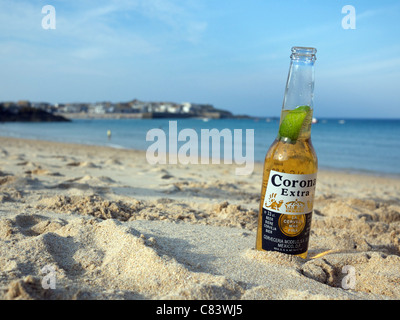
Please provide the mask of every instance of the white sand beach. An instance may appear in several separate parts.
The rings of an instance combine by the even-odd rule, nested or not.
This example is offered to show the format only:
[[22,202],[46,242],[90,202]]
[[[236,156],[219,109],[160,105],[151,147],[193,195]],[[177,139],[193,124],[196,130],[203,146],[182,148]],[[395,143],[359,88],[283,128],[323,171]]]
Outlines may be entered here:
[[[400,299],[400,180],[396,177],[386,177],[347,172],[319,171],[308,258],[304,259],[275,252],[261,252],[254,250],[260,194],[262,166],[258,164],[251,176],[236,176],[233,165],[174,165],[152,166],[146,162],[145,152],[110,148],[8,138],[0,139],[0,299],[258,299]],[[55,290],[44,285],[50,274],[55,276]]]

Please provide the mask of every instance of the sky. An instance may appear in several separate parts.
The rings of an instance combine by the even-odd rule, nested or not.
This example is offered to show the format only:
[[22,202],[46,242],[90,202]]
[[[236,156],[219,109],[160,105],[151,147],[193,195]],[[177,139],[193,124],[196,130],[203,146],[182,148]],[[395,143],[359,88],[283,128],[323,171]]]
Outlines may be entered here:
[[[309,46],[316,47],[314,115],[318,117],[351,118],[400,118],[400,101],[398,97],[400,86],[400,2],[396,0],[326,0],[291,0],[279,1],[257,0],[58,0],[51,1],[18,0],[0,0],[0,101],[30,100],[36,102],[93,102],[106,101],[117,102],[134,100],[204,103],[239,114],[258,116],[279,116],[290,62],[290,51],[292,46]],[[44,5],[52,5],[55,10],[55,29],[43,28],[42,21],[49,12],[41,13]],[[341,12],[346,4],[355,8],[355,29],[343,29],[343,18],[348,23],[348,11]]]

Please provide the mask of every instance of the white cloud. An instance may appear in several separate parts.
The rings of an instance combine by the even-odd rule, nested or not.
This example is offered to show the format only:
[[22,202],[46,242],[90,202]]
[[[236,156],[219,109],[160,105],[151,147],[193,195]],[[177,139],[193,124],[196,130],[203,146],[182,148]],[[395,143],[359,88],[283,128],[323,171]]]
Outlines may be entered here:
[[[55,3],[57,25],[57,29],[49,31],[41,29],[41,20],[43,16],[40,6],[27,1],[10,1],[0,0],[0,25],[3,38],[11,38],[17,42],[25,43],[29,42],[33,49],[38,46],[50,46],[62,50],[66,53],[70,52],[77,57],[96,58],[106,57],[108,52],[113,54],[117,51],[127,54],[148,54],[160,52],[162,47],[175,43],[198,43],[207,27],[207,22],[197,18],[196,13],[191,5],[183,1],[157,0],[127,0],[71,2]],[[50,34],[45,32],[53,32],[52,44],[46,43]],[[134,20],[138,15],[142,18],[139,26]],[[160,27],[157,23],[165,26],[164,30],[156,31]],[[119,22],[120,18],[124,18],[126,22]]]
[[357,12],[357,19],[365,19],[378,16],[381,15],[386,15],[389,13],[393,12],[397,12],[399,9],[399,4],[394,4],[396,5],[387,6],[383,6],[379,8],[369,9],[362,12]]

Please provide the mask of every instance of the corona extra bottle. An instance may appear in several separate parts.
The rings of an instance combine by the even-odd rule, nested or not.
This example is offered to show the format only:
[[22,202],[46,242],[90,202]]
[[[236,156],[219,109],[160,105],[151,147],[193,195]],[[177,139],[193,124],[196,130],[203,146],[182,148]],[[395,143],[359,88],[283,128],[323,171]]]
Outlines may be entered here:
[[307,256],[318,166],[316,153],[311,142],[311,128],[313,112],[314,66],[316,58],[316,49],[305,47],[293,47],[289,72],[283,104],[278,135],[267,152],[264,164],[260,207],[259,212],[256,246],[256,250],[277,251],[288,254],[297,255],[303,258]]

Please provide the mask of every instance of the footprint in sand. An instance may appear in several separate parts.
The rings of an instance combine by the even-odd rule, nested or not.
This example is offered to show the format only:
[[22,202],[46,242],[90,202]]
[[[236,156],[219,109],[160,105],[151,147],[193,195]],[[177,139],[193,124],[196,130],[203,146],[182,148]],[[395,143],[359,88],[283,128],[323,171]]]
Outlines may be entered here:
[[344,283],[351,275],[348,270],[343,267],[348,266],[353,267],[354,287],[355,291],[378,294],[393,296],[398,296],[400,293],[400,287],[395,284],[397,280],[393,279],[394,270],[399,270],[400,261],[400,257],[396,255],[389,255],[379,252],[340,253],[340,251],[333,254],[326,255],[322,258],[308,261],[301,268],[301,274],[309,278],[333,287],[343,288]]
[[117,159],[109,159],[105,161],[105,164],[108,165],[115,165],[120,166],[118,165],[123,165],[122,162],[121,162]]
[[0,203],[11,202],[16,202],[20,201],[23,197],[22,192],[21,192],[14,188],[9,188],[5,187],[7,188],[2,188],[2,191],[0,195]]
[[24,155],[20,155],[21,154],[17,155],[13,155],[8,158],[11,160],[23,161],[25,160]]
[[4,149],[0,149],[0,157],[7,157],[9,155],[7,151]]
[[84,191],[92,190],[94,192],[99,193],[103,193],[110,192],[111,184],[115,184],[114,180],[108,177],[103,176],[99,177],[93,177],[89,175],[85,176],[67,180],[61,183],[51,187],[51,188],[68,189],[76,189]]
[[3,185],[7,185],[15,182],[16,181],[16,177],[11,175],[7,175],[2,173],[0,178],[0,186]]
[[33,165],[33,163],[28,161],[22,161],[24,162],[20,162],[15,165],[19,166],[28,166]]
[[56,219],[52,220],[46,217],[38,215],[28,215],[20,214],[15,217],[14,224],[24,236],[37,236],[44,233],[48,232],[52,232],[62,227],[66,222],[60,219]]
[[[24,173],[26,174],[35,175],[39,175],[56,176],[64,176],[58,172],[52,172],[46,169],[44,169],[40,166],[36,166],[34,169],[25,171]],[[31,163],[30,163],[30,164],[34,165]]]
[[160,176],[162,177],[159,178],[164,179],[169,179],[174,178],[174,176],[167,173]]
[[160,173],[161,175],[160,174],[160,179],[166,180],[169,179],[174,178],[174,176],[170,174],[167,170],[160,168],[154,168],[150,170],[151,172]]
[[102,168],[99,166],[94,164],[94,163],[86,161],[82,162],[71,162],[65,165],[72,167],[78,167],[95,168]]

